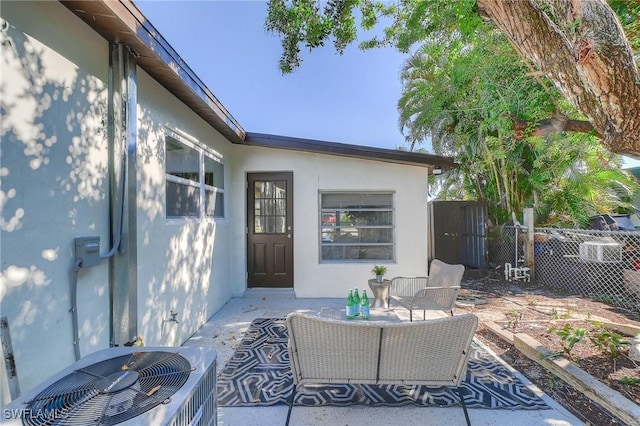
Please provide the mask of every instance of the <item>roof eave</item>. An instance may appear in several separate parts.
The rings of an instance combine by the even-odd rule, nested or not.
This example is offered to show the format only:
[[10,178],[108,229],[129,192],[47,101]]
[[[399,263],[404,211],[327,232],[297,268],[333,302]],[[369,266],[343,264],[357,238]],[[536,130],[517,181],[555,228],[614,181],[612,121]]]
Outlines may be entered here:
[[245,132],[238,122],[170,45],[131,1],[60,0],[63,4],[109,42],[125,44],[138,55],[137,63],[140,67],[230,141],[236,143],[242,142],[245,136]]
[[435,155],[390,149],[372,147],[291,137],[276,135],[247,132],[243,145],[248,145],[317,153],[378,161],[424,167],[428,168],[431,173],[435,167],[440,167],[444,172],[458,167],[453,158]]
[[127,0],[60,0],[70,11],[79,17],[99,34],[111,43],[121,43],[126,45],[138,55],[137,64],[146,72],[224,136],[232,143],[302,151],[425,167],[431,172],[436,166],[445,171],[456,168],[457,164],[449,157],[372,147],[257,133],[247,133],[208,88],[132,2]]

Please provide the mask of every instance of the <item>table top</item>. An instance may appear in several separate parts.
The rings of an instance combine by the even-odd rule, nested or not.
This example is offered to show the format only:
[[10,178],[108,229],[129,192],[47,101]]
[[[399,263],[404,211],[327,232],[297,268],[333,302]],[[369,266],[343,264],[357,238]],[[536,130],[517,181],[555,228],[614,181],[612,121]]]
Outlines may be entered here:
[[[363,320],[357,317],[353,320],[348,320],[356,322],[367,321],[365,322],[374,321],[397,322],[403,322],[392,309],[378,308],[370,308],[370,320]],[[326,308],[321,308],[319,314],[320,317],[341,320],[346,320],[346,309]]]
[[373,278],[375,279],[369,279],[368,281],[370,285],[372,284],[376,284],[380,285],[384,284],[388,284],[392,281],[384,278],[382,282],[378,282],[377,279]]

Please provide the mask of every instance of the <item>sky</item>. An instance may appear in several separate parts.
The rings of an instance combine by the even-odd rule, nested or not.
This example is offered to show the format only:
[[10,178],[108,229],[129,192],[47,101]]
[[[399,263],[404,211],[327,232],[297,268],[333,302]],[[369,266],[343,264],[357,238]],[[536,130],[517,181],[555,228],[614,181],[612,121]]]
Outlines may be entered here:
[[405,56],[392,49],[377,49],[362,52],[356,45],[348,47],[342,56],[337,54],[332,44],[303,54],[303,64],[291,74],[282,75],[278,67],[281,51],[280,38],[264,29],[267,5],[260,1],[176,1],[138,0],[134,3],[192,69],[238,121],[245,131],[280,135],[393,149],[404,144],[404,138],[398,127],[397,102],[401,94],[400,72]]

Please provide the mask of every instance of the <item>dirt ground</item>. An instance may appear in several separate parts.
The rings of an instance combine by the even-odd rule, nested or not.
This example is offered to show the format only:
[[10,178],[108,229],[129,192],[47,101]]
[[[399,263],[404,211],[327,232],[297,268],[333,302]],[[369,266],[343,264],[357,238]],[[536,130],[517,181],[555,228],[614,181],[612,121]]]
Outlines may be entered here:
[[508,282],[497,276],[489,277],[478,271],[469,271],[464,277],[456,311],[471,311],[481,318],[478,334],[481,340],[507,362],[522,373],[545,392],[587,424],[598,426],[625,424],[592,401],[491,332],[483,324],[490,320],[515,333],[526,333],[552,351],[560,353],[599,380],[637,404],[640,404],[640,365],[628,358],[630,337],[615,334],[594,324],[592,320],[601,318],[612,322],[640,326],[640,311],[625,310],[582,296],[572,295],[534,283]]

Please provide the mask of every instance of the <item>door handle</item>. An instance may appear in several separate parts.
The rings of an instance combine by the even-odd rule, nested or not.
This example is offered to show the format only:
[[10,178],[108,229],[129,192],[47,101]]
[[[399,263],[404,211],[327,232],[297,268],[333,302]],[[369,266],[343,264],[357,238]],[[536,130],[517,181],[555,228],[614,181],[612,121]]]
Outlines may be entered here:
[[287,235],[287,239],[288,237],[290,239],[291,237],[291,233],[288,233]]

